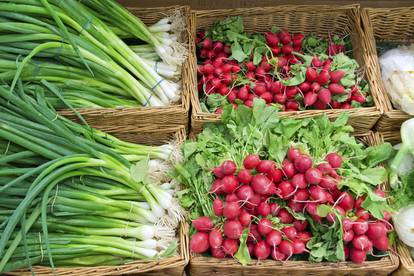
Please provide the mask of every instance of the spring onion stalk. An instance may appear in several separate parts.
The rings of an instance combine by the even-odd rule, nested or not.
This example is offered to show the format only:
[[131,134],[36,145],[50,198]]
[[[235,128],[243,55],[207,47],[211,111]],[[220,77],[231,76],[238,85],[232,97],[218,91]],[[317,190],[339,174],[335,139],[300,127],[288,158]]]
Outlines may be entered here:
[[168,182],[167,172],[179,158],[176,143],[159,146],[148,146],[129,143],[85,125],[80,125],[58,115],[48,101],[48,94],[56,92],[56,84],[43,80],[40,84],[24,84],[20,81],[16,81],[16,88],[12,90],[6,85],[0,85],[0,162],[3,166],[0,170],[0,197],[5,198],[0,203],[0,273],[37,264],[49,265],[53,268],[57,265],[77,265],[84,256],[86,265],[96,265],[107,259],[119,263],[135,259],[152,259],[177,246],[175,235],[178,224],[184,213],[175,200],[175,186],[163,184]]

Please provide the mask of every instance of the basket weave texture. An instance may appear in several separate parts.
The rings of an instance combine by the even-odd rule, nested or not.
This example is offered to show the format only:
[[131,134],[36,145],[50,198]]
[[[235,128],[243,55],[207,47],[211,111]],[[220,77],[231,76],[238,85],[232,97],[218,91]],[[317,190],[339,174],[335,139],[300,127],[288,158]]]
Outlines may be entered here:
[[[33,266],[33,272],[39,276],[51,275],[66,276],[70,275],[83,276],[120,275],[140,275],[163,276],[182,276],[189,259],[189,251],[188,246],[189,242],[188,235],[188,225],[183,221],[177,234],[179,239],[178,255],[173,257],[163,258],[156,260],[136,261],[122,265],[114,266],[84,267],[67,267],[56,268],[53,273],[51,267],[39,266]],[[100,129],[126,141],[151,145],[160,145],[166,142],[174,140],[178,143],[183,142],[186,137],[185,126],[175,126],[168,128],[164,128],[147,127],[141,128],[128,126],[130,127],[118,127],[110,128],[100,127]],[[30,271],[24,270],[17,270],[19,271],[9,272],[5,275],[28,276],[32,275]]]
[[[259,8],[243,8],[201,11],[196,11],[194,15],[195,21],[193,32],[193,36],[195,36],[195,31],[201,29],[206,29],[215,22],[223,19],[229,16],[242,16],[244,20],[244,25],[247,32],[256,32],[263,33],[268,31],[274,26],[287,29],[292,33],[302,32],[306,35],[313,34],[326,38],[333,35],[337,34],[341,36],[349,35],[353,48],[353,55],[362,68],[366,69],[366,60],[367,54],[366,43],[362,42],[367,39],[362,30],[360,23],[360,12],[359,5],[332,6],[322,5],[283,5],[278,6]],[[348,111],[351,115],[350,119],[350,123],[357,131],[365,132],[371,129],[380,117],[381,104],[385,101],[379,98],[382,97],[371,75],[367,75],[367,80],[371,88],[374,103],[373,107],[356,108]],[[219,121],[220,116],[215,114],[204,112],[201,108],[198,91],[194,89],[191,98],[192,109],[191,120],[192,133],[200,133],[203,123]],[[338,117],[345,110],[331,109],[326,110],[309,110],[293,112],[281,112],[281,116],[285,117],[300,118],[305,118],[325,114],[332,118]]]
[[377,49],[377,42],[410,43],[414,43],[414,6],[412,7],[405,7],[389,9],[381,8],[368,8],[362,9],[361,15],[362,21],[362,25],[364,33],[367,38],[364,42],[367,49],[367,72],[375,83],[375,87],[380,90],[377,92],[382,95],[380,98],[383,102],[380,106],[384,108],[383,113],[375,128],[380,131],[395,130],[399,130],[402,123],[411,117],[406,113],[394,108],[382,81]]
[[[224,259],[220,259],[195,255],[190,256],[190,276],[215,275],[237,276],[258,275],[268,276],[281,275],[289,276],[294,275],[313,275],[317,276],[334,275],[388,275],[397,269],[399,264],[399,259],[394,252],[390,252],[390,255],[375,261],[369,261],[365,262],[361,265],[355,264],[351,262],[327,263],[312,263],[305,261],[288,261],[282,262],[271,260],[264,260],[245,266],[240,265],[236,260],[228,258]],[[356,135],[358,139],[367,145],[377,145],[381,143],[382,139],[379,133],[370,131],[363,134]]]
[[[189,120],[190,98],[190,91],[196,89],[196,77],[193,72],[196,70],[196,59],[193,48],[195,44],[190,42],[194,40],[191,30],[193,22],[190,19],[190,8],[187,6],[174,6],[154,8],[140,8],[128,5],[127,9],[142,20],[146,24],[151,24],[155,23],[160,19],[173,14],[178,10],[183,14],[186,24],[186,28],[182,35],[184,42],[188,45],[189,55],[182,67],[181,79],[182,87],[182,95],[179,103],[163,107],[139,107],[117,108],[85,108],[77,109],[80,114],[84,117],[89,124],[95,127],[119,125],[119,126],[130,125],[144,126],[155,125],[165,126],[180,125],[188,126]],[[75,120],[77,119],[73,111],[67,109],[60,110],[60,114]]]

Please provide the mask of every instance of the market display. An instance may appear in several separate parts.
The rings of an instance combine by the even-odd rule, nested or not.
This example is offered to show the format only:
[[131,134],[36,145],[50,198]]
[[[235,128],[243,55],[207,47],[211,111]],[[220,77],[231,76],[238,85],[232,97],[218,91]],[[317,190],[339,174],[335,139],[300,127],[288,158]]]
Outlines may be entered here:
[[49,0],[33,1],[3,1],[0,5],[1,19],[0,28],[2,32],[0,50],[0,79],[15,88],[19,79],[32,84],[29,90],[33,93],[44,80],[54,83],[59,89],[60,96],[47,90],[47,96],[56,108],[65,108],[69,105],[75,107],[120,107],[143,106],[165,106],[179,101],[181,97],[181,67],[187,55],[187,50],[180,41],[182,31],[185,26],[183,17],[178,12],[175,16],[163,18],[151,26],[147,26],[123,7],[113,0],[97,1],[53,1]]
[[269,104],[275,104],[283,111],[295,111],[309,109],[348,109],[358,107],[372,106],[372,99],[370,95],[369,87],[362,77],[362,71],[355,59],[352,58],[352,49],[348,37],[342,38],[336,35],[331,38],[327,39],[301,33],[290,33],[286,30],[275,27],[263,34],[249,34],[245,32],[242,17],[231,17],[215,23],[208,29],[199,32],[197,37],[198,49],[198,73],[199,77],[198,88],[203,108],[211,112],[221,113],[223,104],[232,103],[236,107],[240,105],[253,106],[253,98],[262,98]]

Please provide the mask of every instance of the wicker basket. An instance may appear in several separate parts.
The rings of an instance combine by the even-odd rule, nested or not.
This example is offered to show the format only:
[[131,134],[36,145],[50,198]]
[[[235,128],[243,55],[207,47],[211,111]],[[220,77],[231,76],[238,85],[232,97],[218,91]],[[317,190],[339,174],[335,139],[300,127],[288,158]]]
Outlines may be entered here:
[[[353,47],[354,56],[362,67],[366,66],[365,54],[367,50],[363,41],[366,39],[362,31],[360,24],[359,5],[338,6],[314,5],[310,6],[302,5],[297,6],[293,5],[284,5],[264,8],[246,8],[200,11],[196,11],[195,28],[200,29],[208,28],[211,24],[218,20],[221,20],[229,16],[243,16],[245,25],[245,29],[249,32],[257,32],[262,33],[268,31],[273,26],[285,28],[292,32],[302,32],[305,34],[313,33],[323,37],[336,34],[350,36]],[[357,130],[366,132],[372,128],[380,117],[380,106],[382,102],[375,83],[369,75],[368,80],[373,96],[375,106],[364,108],[357,108],[349,110],[351,115],[350,124]],[[197,90],[194,90],[191,95],[192,109],[191,121],[192,131],[196,133],[200,132],[204,123],[218,121],[220,117],[219,115],[208,113],[202,111]],[[327,110],[312,110],[293,112],[282,112],[281,115],[285,117],[304,118],[323,114],[327,114],[331,118],[335,118],[344,110],[332,109]]]
[[[194,73],[196,69],[196,62],[195,53],[193,49],[194,44],[190,42],[194,40],[191,32],[193,21],[190,20],[190,10],[188,6],[176,6],[153,8],[139,8],[133,5],[126,8],[141,19],[145,24],[152,24],[156,22],[167,15],[173,14],[175,10],[180,10],[185,17],[187,26],[183,36],[189,48],[189,56],[182,67],[182,95],[180,103],[165,107],[107,108],[82,108],[78,110],[83,117],[94,127],[103,126],[112,126],[115,124],[120,126],[127,125],[145,126],[148,125],[160,125],[164,126],[181,125],[188,127],[189,121],[190,97],[190,91],[196,89],[196,77]],[[75,120],[77,119],[72,110],[60,110],[61,114]]]
[[[56,268],[54,273],[49,267],[41,266],[34,266],[33,271],[37,276],[48,275],[71,275],[82,276],[123,275],[127,274],[132,275],[170,276],[182,276],[189,259],[188,240],[188,223],[182,222],[178,233],[179,239],[179,255],[177,256],[155,260],[141,261],[137,261],[117,266],[81,267]],[[168,128],[151,128],[123,127],[109,128],[101,127],[100,129],[106,131],[111,134],[126,141],[154,145],[160,145],[168,141],[174,140],[180,142],[184,141],[186,137],[185,126],[176,126]],[[23,270],[16,271],[7,273],[6,275],[32,275],[31,271]]]
[[[266,260],[245,266],[240,265],[236,260],[228,258],[226,259],[219,259],[211,257],[205,257],[198,255],[192,255],[190,258],[190,275],[195,276],[213,274],[231,276],[254,275],[284,275],[288,276],[295,275],[316,275],[320,276],[329,275],[388,275],[398,268],[399,260],[395,253],[390,252],[390,256],[376,261],[368,261],[360,265],[354,264],[350,262],[328,263],[312,263],[305,261],[292,261],[280,262],[272,260]],[[371,131],[364,134],[357,135],[358,139],[368,145],[376,145],[382,142],[379,134]]]
[[381,104],[384,113],[377,124],[376,129],[380,131],[394,130],[398,130],[403,122],[411,117],[404,112],[393,108],[390,99],[382,81],[377,52],[377,47],[376,42],[392,42],[397,43],[410,42],[414,42],[414,6],[412,7],[406,7],[389,9],[381,8],[369,8],[363,9],[361,13],[363,30],[367,38],[364,42],[367,49],[367,53],[373,55],[367,57],[367,72],[371,79],[375,82],[375,86],[379,89],[378,93],[382,94],[381,99],[386,101]]

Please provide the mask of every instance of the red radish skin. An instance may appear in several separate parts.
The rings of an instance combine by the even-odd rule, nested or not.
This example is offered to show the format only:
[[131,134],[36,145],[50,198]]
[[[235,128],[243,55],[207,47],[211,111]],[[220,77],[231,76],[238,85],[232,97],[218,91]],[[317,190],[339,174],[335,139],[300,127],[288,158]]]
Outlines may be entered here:
[[328,201],[324,190],[319,186],[312,186],[309,190],[310,198],[311,196],[312,200],[316,201],[319,203],[325,203]]
[[205,38],[200,44],[202,48],[203,48],[207,50],[212,49],[213,47],[213,41],[209,38]]
[[320,83],[314,82],[311,84],[311,91],[316,92],[320,90],[321,88],[322,87],[318,84]]
[[296,228],[293,226],[287,226],[282,229],[282,231],[288,239],[292,240],[296,238],[297,232]]
[[250,183],[252,179],[252,175],[250,170],[246,169],[243,169],[239,171],[237,177],[240,183],[244,184],[248,184]]
[[340,84],[336,83],[332,83],[328,85],[328,89],[330,90],[332,94],[339,95],[344,94],[346,91],[344,87]]
[[305,220],[301,221],[299,220],[295,220],[297,221],[294,221],[293,225],[298,232],[304,232],[308,225],[308,222]]
[[[316,79],[317,82],[322,86],[328,83],[330,79],[330,76],[328,71],[326,70],[322,70],[319,74]],[[331,92],[333,93],[332,90]]]
[[221,199],[217,197],[213,202],[213,211],[216,216],[222,216],[223,214],[223,203]]
[[323,63],[319,58],[315,56],[314,58],[313,56],[312,63],[311,61],[312,66],[316,67],[320,67],[324,64]]
[[353,262],[357,264],[361,264],[366,261],[366,253],[365,251],[359,250],[355,248],[351,248],[350,251],[350,257],[352,261]]
[[278,188],[280,192],[280,196],[284,199],[288,199],[292,197],[295,190],[295,189],[292,184],[288,181],[284,180],[278,186]]
[[356,236],[352,241],[353,248],[360,249],[358,250],[368,251],[371,247],[372,249],[372,244],[368,237],[364,235],[359,235],[361,236]]
[[213,224],[212,220],[208,217],[206,216],[202,216],[204,217],[200,217],[192,221],[192,224],[197,231],[202,232],[209,231],[213,228]]
[[301,92],[304,93],[308,92],[311,88],[311,84],[308,82],[304,82],[300,84],[299,85],[298,87]]
[[202,232],[198,232],[191,237],[190,244],[190,248],[191,252],[192,252],[200,254],[206,252],[209,248],[209,237],[207,233]]
[[239,199],[235,193],[231,193],[233,194],[227,194],[225,200],[227,202],[237,202]]
[[223,177],[221,181],[222,186],[222,190],[226,193],[232,193],[235,191],[239,184],[237,179],[236,176],[232,175],[228,175],[224,177]]
[[282,170],[283,172],[287,178],[292,178],[295,174],[296,173],[294,163],[290,162],[290,161],[285,159],[282,163]]
[[300,202],[290,201],[289,201],[288,205],[290,209],[294,212],[299,213],[303,212],[304,208],[305,208],[305,204]]
[[342,207],[345,211],[349,211],[353,209],[355,201],[354,200],[353,196],[349,193],[345,191],[346,192],[341,193],[340,197],[339,195],[338,206]]
[[311,239],[311,234],[308,232],[300,232],[302,233],[298,233],[297,238],[297,239],[306,243],[307,242]]
[[314,69],[310,67],[309,66],[306,70],[306,79],[308,82],[312,82],[315,81],[318,75],[315,69]]
[[295,201],[302,202],[307,201],[309,197],[309,193],[308,190],[304,189],[300,189],[294,194],[293,201]]
[[209,234],[209,242],[210,248],[217,248],[221,247],[223,240],[222,234],[219,229],[212,229]]
[[268,172],[267,176],[275,183],[277,183],[281,181],[283,177],[283,173],[282,170],[278,169],[274,167]]
[[305,173],[305,177],[306,181],[310,184],[316,185],[320,183],[322,179],[322,174],[318,169],[314,168],[308,168]]
[[225,253],[223,249],[221,248],[211,248],[211,253],[214,258],[216,258],[221,259],[225,257]]
[[222,168],[223,175],[228,176],[233,175],[236,171],[237,167],[234,161],[228,160],[229,161],[224,161],[222,165],[221,166],[221,170]]
[[299,189],[303,189],[307,188],[308,185],[305,178],[305,175],[301,173],[297,173],[299,174],[295,174],[292,179],[291,182],[294,187]]
[[361,208],[362,209],[358,209],[355,214],[356,214],[357,218],[358,217],[360,218],[356,221],[366,221],[368,220],[370,216],[368,212],[365,210]]
[[358,197],[355,201],[354,208],[356,209],[360,209],[363,202],[364,202],[365,198],[366,197]]
[[285,254],[281,253],[279,249],[278,248],[275,248],[271,249],[271,255],[272,259],[278,261],[282,261],[286,260],[287,256]]
[[296,159],[294,163],[294,168],[295,166],[296,170],[302,173],[303,173],[307,170],[312,167],[312,159],[309,157],[305,155],[302,155]]
[[340,168],[342,165],[342,157],[340,156],[336,153],[333,152],[328,154],[327,155],[325,159],[331,166],[334,169]]
[[277,47],[279,43],[279,39],[275,34],[271,32],[269,32],[265,33],[265,35],[266,43],[271,47]]
[[304,99],[304,103],[306,107],[308,106],[312,106],[317,100],[318,99],[318,95],[316,93],[312,92],[309,92],[305,94]]
[[306,251],[306,247],[304,242],[297,240],[294,239],[292,242],[293,252],[293,254],[301,254],[305,252]]
[[260,173],[268,173],[274,166],[275,165],[273,161],[267,160],[263,160],[257,165],[256,170]]
[[228,256],[233,257],[236,252],[237,252],[238,248],[238,242],[236,240],[230,239],[225,239],[223,242],[223,249],[224,253]]
[[227,218],[228,219],[234,219],[240,215],[240,207],[238,202],[226,202],[223,209],[223,216]]
[[293,49],[291,45],[287,44],[282,47],[282,52],[286,55],[290,55],[292,53]]
[[224,177],[224,175],[222,171],[222,169],[219,165],[219,167],[216,167],[212,169],[212,171],[215,176],[215,177],[220,179]]
[[257,214],[263,217],[265,217],[269,215],[271,211],[270,206],[267,202],[261,202],[257,208]]
[[289,161],[294,162],[300,155],[301,157],[301,154],[299,150],[299,149],[291,147],[288,150],[287,155],[287,159],[288,157]]
[[352,227],[353,223],[351,219],[347,218],[344,218],[342,222],[343,229],[346,231],[348,231],[352,229]]
[[265,236],[272,231],[272,224],[270,220],[266,218],[261,218],[263,219],[260,219],[257,225],[257,229],[260,234],[264,236]]
[[354,222],[352,228],[355,234],[357,235],[361,235],[365,234],[368,230],[368,222],[364,221],[362,221],[358,220]]
[[214,193],[218,195],[222,194],[225,192],[222,189],[222,183],[221,179],[216,179],[213,183],[210,189],[210,193]]
[[322,177],[321,182],[318,184],[323,188],[329,190],[333,190],[337,188],[337,185],[336,180],[335,180],[331,177],[327,176],[323,176],[325,177]]
[[254,246],[255,244],[251,242],[247,242],[247,246],[249,253],[250,257],[254,257]]
[[251,170],[256,168],[256,166],[258,166],[261,161],[260,162],[260,157],[256,154],[251,154],[247,156],[246,157],[243,163],[245,168]]
[[274,247],[278,246],[282,240],[282,236],[280,232],[275,230],[273,230],[267,234],[265,240],[268,245]]
[[380,222],[372,222],[374,223],[369,223],[367,232],[366,233],[367,237],[371,240],[375,240],[385,236],[387,235],[387,229],[384,223]]
[[263,260],[268,258],[270,254],[270,247],[264,240],[260,241],[254,246],[254,254],[258,260]]
[[264,195],[268,194],[271,188],[272,184],[271,180],[264,175],[262,174],[258,174],[254,176],[253,177],[251,184],[252,187],[255,192],[256,193],[260,195]]
[[278,94],[274,95],[274,102],[281,104],[285,104],[287,100],[286,95],[284,94]]
[[346,242],[351,242],[354,238],[354,232],[351,230],[347,231],[346,230],[343,234],[343,240]]
[[333,83],[337,83],[341,80],[345,73],[345,71],[341,70],[338,70],[330,72],[330,76],[332,84]]
[[317,97],[321,103],[325,104],[326,105],[330,103],[332,99],[332,96],[330,90],[326,89],[322,89],[320,90],[319,91]]
[[381,236],[381,237],[372,241],[374,247],[378,250],[383,252],[388,250],[390,246],[389,241],[387,237],[388,236]]
[[280,210],[280,206],[276,203],[272,203],[270,204],[271,212],[272,216],[277,216]]
[[243,227],[246,227],[250,225],[251,221],[251,214],[250,214],[247,212],[242,212],[239,216],[239,221]]
[[253,194],[252,198],[248,201],[246,202],[245,206],[249,208],[254,208],[258,206],[260,204],[261,200],[260,195],[256,194]]
[[292,256],[293,252],[293,248],[292,243],[286,240],[284,240],[279,244],[279,248],[280,252],[284,254],[289,257]]
[[243,185],[245,186],[241,186],[238,190],[237,188],[236,194],[239,199],[244,201],[248,201],[253,197],[254,193],[253,189],[249,186],[247,185]]
[[279,220],[280,218],[281,223],[285,224],[289,224],[293,223],[294,219],[292,215],[285,209],[281,209],[278,214]]
[[230,239],[238,240],[239,239],[241,235],[243,230],[242,226],[240,222],[235,220],[229,220],[225,222],[223,228],[223,232],[226,237]]
[[248,237],[248,242],[257,243],[261,238],[261,236],[257,229],[257,226],[253,224],[252,224],[250,228],[250,231]]

